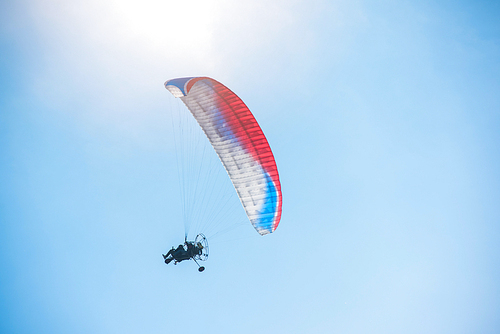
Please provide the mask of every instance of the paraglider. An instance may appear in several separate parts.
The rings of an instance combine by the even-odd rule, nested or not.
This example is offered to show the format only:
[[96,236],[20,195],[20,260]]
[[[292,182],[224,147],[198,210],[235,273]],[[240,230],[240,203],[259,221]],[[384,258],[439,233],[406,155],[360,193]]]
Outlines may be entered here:
[[282,197],[279,176],[275,160],[268,142],[255,118],[243,101],[228,88],[216,80],[206,77],[188,77],[169,80],[164,85],[175,97],[180,98],[202,129],[223,165],[237,193],[239,199],[251,224],[260,235],[264,235],[274,232],[280,222],[282,210]]
[[177,248],[172,248],[167,254],[163,254],[164,261],[167,265],[174,260],[174,265],[185,260],[194,260],[198,264],[200,273],[206,269],[202,266],[199,266],[197,260],[201,261],[205,261],[208,257],[208,243],[203,233],[196,236],[195,241],[185,241],[184,244],[180,244]]

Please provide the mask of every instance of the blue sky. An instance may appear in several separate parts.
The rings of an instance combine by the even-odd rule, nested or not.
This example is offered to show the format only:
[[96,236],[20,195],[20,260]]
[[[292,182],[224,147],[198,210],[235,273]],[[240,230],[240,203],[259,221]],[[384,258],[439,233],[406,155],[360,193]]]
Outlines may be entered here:
[[[189,330],[211,333],[498,333],[500,326],[499,126],[500,122],[500,7],[495,1],[183,1],[22,1],[0,3],[0,312],[0,333],[173,333]],[[283,192],[283,217],[276,233],[263,237],[243,225],[229,242],[212,243],[206,272],[199,274],[193,262],[165,267],[159,254],[182,241],[183,232],[170,113],[175,102],[162,83],[170,78],[199,75],[214,77],[235,91],[250,107],[267,136],[278,164]]]

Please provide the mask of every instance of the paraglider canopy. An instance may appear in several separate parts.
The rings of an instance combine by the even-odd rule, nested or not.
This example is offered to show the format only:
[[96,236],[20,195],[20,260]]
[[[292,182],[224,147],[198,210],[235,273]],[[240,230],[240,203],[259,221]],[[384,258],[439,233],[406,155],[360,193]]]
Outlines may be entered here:
[[182,100],[203,130],[218,155],[228,174],[249,219],[256,230],[262,235],[274,232],[280,222],[282,209],[282,197],[279,176],[275,160],[268,142],[255,118],[243,101],[228,88],[216,80],[206,77],[188,77],[173,79],[165,82],[165,87],[175,96]]

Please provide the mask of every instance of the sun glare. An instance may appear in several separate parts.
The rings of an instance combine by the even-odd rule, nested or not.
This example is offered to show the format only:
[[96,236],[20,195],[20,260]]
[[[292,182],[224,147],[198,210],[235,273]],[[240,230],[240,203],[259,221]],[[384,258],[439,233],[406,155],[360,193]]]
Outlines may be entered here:
[[217,10],[213,2],[209,2],[197,0],[183,1],[167,1],[147,0],[142,2],[132,1],[116,1],[112,4],[114,13],[124,33],[140,39],[150,47],[154,49],[162,49],[167,48],[177,53],[183,54],[190,51],[205,51],[210,47],[212,27]]

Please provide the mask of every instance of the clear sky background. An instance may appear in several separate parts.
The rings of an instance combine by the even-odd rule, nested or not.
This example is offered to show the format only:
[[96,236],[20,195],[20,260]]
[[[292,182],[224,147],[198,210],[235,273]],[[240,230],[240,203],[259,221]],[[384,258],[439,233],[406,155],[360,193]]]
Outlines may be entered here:
[[[316,0],[184,1],[23,0],[0,2],[0,333],[304,333],[499,333],[500,329],[500,4],[495,1],[328,1]],[[169,111],[173,99],[162,83],[177,76],[212,76],[236,92],[252,110],[272,146],[280,174],[284,198],[282,222],[274,234],[262,237],[250,228],[241,230],[241,240],[212,245],[206,272],[199,274],[193,262],[166,267],[160,254],[183,240]]]

